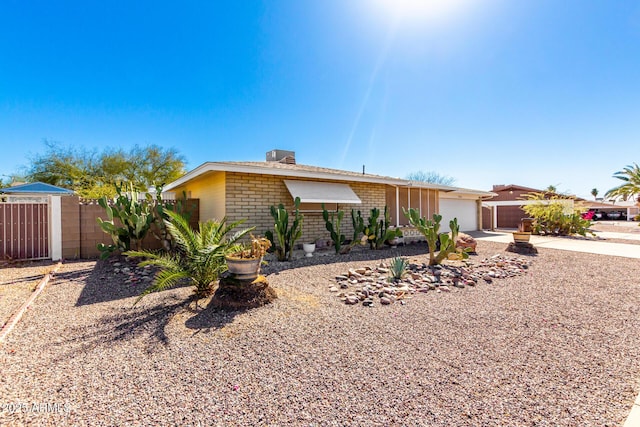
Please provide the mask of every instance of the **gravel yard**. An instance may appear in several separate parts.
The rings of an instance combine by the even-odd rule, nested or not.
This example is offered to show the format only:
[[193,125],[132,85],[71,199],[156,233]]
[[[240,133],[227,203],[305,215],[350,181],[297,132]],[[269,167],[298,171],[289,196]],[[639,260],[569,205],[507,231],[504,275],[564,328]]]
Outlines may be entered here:
[[12,314],[16,312],[29,297],[35,288],[47,273],[53,269],[55,263],[48,261],[34,261],[0,266],[0,329],[8,321]]
[[[347,306],[328,290],[335,276],[351,268],[376,265],[381,260],[365,258],[404,255],[419,263],[428,259],[419,245],[393,250],[355,253],[336,262],[333,256],[309,258],[289,265],[273,263],[264,271],[279,297],[272,305],[240,313],[215,311],[189,302],[190,288],[180,288],[145,297],[137,306],[131,307],[144,281],[130,281],[126,272],[114,273],[113,262],[67,262],[0,348],[0,425],[261,425],[558,426],[622,426],[640,387],[640,263],[633,259],[542,249],[524,276],[501,279],[447,292],[417,294],[404,305]],[[479,241],[477,261],[504,251],[506,244]]]

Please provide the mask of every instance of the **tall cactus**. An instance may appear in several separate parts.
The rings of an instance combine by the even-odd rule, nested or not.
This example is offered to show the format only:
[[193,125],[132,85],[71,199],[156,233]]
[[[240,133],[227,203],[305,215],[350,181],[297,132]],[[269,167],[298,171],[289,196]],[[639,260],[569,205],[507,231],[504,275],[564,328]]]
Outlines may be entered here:
[[283,204],[279,204],[277,208],[272,205],[270,209],[271,214],[275,221],[274,226],[275,236],[270,230],[265,233],[268,239],[275,243],[275,251],[279,261],[291,260],[295,242],[301,237],[302,233],[303,215],[299,214],[300,198],[296,197],[294,204],[295,209],[294,214],[294,218],[290,228],[289,225],[289,215]]
[[[459,226],[457,222],[457,218],[455,218],[448,223],[451,231],[451,236],[447,233],[439,233],[442,216],[434,213],[432,220],[428,220],[424,217],[420,217],[418,210],[411,208],[407,211],[403,207],[403,212],[413,226],[417,228],[425,238],[428,245],[430,260],[428,265],[433,265],[440,264],[451,253],[458,253],[463,258],[468,258],[468,254],[466,250],[457,251],[456,242],[459,231]],[[436,249],[438,242],[440,245],[440,250],[436,255]]]
[[325,208],[324,202],[322,205],[323,212],[322,214],[325,222],[326,228],[330,233],[332,241],[333,241],[336,254],[339,254],[346,239],[345,235],[340,233],[341,223],[344,216],[344,211],[331,212],[331,215]]
[[365,227],[364,224],[364,220],[361,215],[360,211],[356,211],[352,208],[351,213],[353,232],[353,236],[351,244],[353,246],[360,242],[360,234],[364,232]]
[[390,215],[387,206],[385,206],[383,219],[379,219],[380,215],[380,210],[376,208],[371,209],[369,218],[368,219],[368,225],[364,228],[364,233],[367,237],[371,249],[381,249],[386,242],[393,239],[393,238],[402,236],[400,229],[390,229]]
[[129,251],[133,242],[136,246],[136,249],[139,249],[140,242],[145,236],[149,230],[154,218],[151,204],[146,201],[138,201],[138,192],[134,191],[133,185],[129,184],[129,194],[123,192],[123,185],[116,185],[117,196],[111,205],[105,196],[98,200],[99,205],[106,210],[107,220],[97,217],[97,222],[103,231],[110,235],[114,244],[110,245],[105,245],[100,242],[97,246],[101,253],[101,258],[104,259],[116,250]]

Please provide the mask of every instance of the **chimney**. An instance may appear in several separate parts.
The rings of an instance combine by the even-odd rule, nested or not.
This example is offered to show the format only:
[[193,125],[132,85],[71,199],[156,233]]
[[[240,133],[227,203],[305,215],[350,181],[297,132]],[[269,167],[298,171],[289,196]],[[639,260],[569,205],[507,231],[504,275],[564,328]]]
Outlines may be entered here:
[[266,162],[277,162],[287,164],[296,164],[295,156],[295,152],[291,151],[274,149],[266,153]]

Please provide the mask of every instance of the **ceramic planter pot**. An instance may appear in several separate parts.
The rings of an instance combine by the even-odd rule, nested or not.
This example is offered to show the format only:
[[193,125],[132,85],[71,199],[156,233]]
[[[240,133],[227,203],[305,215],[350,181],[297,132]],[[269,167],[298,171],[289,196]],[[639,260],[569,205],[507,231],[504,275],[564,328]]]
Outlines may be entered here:
[[515,243],[525,243],[529,242],[531,234],[530,232],[513,232],[513,238]]
[[312,257],[313,252],[315,251],[316,245],[315,243],[303,243],[303,251],[305,252],[305,256],[308,257]]
[[258,277],[262,260],[261,258],[242,258],[226,257],[226,262],[230,273],[233,274],[234,278],[241,280],[252,280]]

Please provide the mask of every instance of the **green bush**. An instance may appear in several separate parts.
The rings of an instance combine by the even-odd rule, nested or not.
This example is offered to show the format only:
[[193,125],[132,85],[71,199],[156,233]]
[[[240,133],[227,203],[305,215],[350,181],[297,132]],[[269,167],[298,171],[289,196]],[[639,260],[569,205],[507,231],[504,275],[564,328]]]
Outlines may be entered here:
[[523,205],[522,208],[528,216],[534,219],[532,226],[534,234],[540,234],[561,236],[578,235],[584,236],[588,233],[594,234],[588,230],[592,222],[581,217],[582,208],[579,204],[575,204],[571,207],[572,198],[559,195],[554,195],[547,199],[544,193],[530,193],[525,196],[526,200],[534,201],[534,203]]

